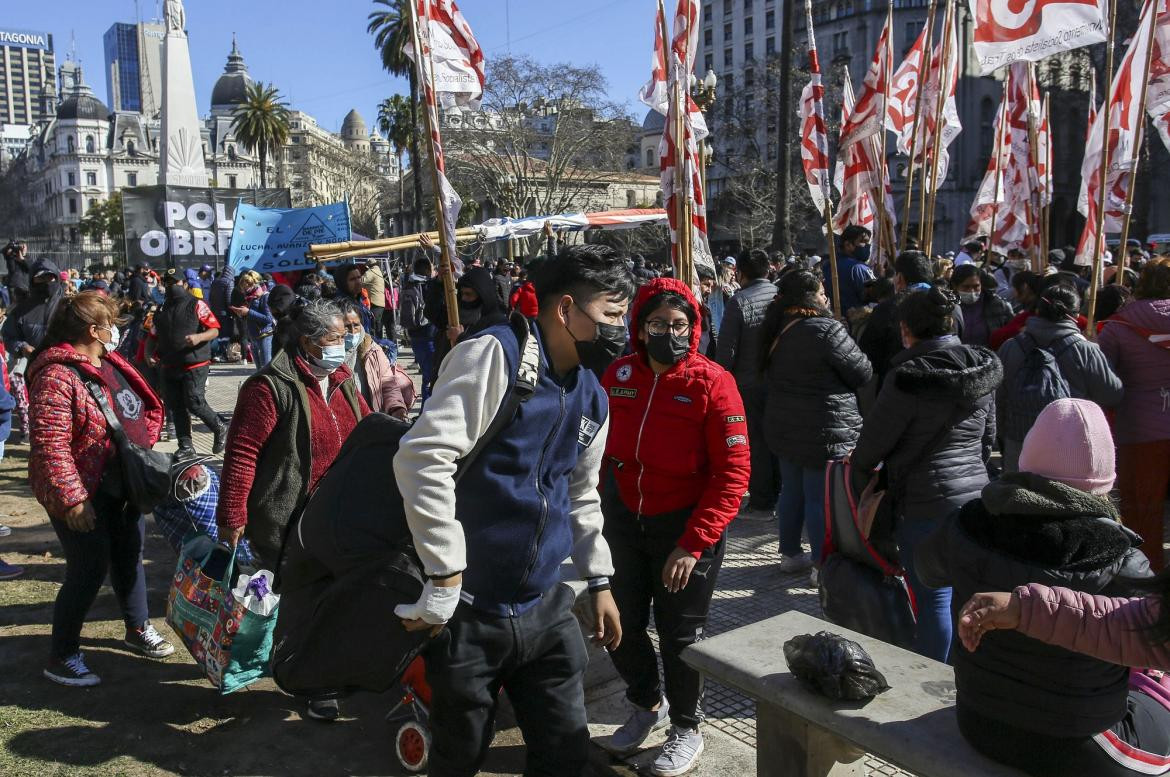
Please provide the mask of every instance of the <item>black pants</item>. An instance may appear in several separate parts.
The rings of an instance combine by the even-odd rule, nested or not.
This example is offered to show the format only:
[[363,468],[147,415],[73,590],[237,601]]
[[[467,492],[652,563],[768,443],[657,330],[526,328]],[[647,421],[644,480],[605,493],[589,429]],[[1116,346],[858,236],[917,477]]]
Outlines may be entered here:
[[662,691],[654,649],[647,630],[652,608],[661,652],[666,695],[671,722],[676,726],[694,728],[701,722],[702,675],[684,663],[680,656],[683,649],[701,638],[725,549],[725,537],[701,555],[685,588],[676,593],[667,592],[661,577],[667,560],[683,533],[691,509],[655,516],[636,516],[615,500],[606,500],[605,538],[611,550],[616,571],[611,581],[612,592],[621,615],[623,637],[620,646],[610,654],[616,668],[628,686],[627,697],[636,706],[647,710],[660,702]]
[[433,691],[430,727],[434,738],[429,768],[430,777],[470,777],[478,772],[493,738],[498,693],[505,687],[527,746],[525,777],[578,777],[586,768],[589,740],[583,690],[583,675],[588,659],[579,624],[571,610],[575,595],[566,585],[556,585],[537,606],[516,617],[487,615],[461,603],[452,620],[426,651],[426,678]]
[[744,403],[746,422],[750,446],[751,472],[749,486],[750,496],[749,505],[752,509],[769,510],[775,509],[780,489],[779,463],[769,448],[766,441],[765,416],[766,386],[760,385],[753,387],[744,387],[739,390]]
[[378,339],[382,338],[384,307],[370,305],[370,311],[372,323],[370,334],[373,338]]
[[213,432],[219,428],[221,423],[212,408],[206,403],[205,392],[210,366],[205,365],[192,370],[179,371],[168,368],[162,370],[163,391],[165,403],[173,418],[179,443],[187,448],[192,446],[192,429],[190,415],[195,415]]
[[1090,737],[1068,738],[1045,736],[1022,730],[998,720],[982,716],[960,705],[957,709],[959,730],[975,749],[994,760],[1017,768],[1034,777],[1121,777],[1143,773],[1126,767],[1109,754],[1134,748],[1151,760],[1165,762],[1170,753],[1170,711],[1160,702],[1138,691],[1130,690],[1126,715],[1105,734],[1111,734],[1117,741],[1101,743]]
[[51,653],[53,659],[61,659],[71,656],[79,650],[81,631],[87,614],[97,596],[108,569],[111,584],[122,610],[124,620],[128,628],[140,627],[148,618],[146,587],[143,567],[144,519],[133,507],[99,492],[90,499],[97,518],[94,529],[88,533],[71,530],[63,521],[52,519],[51,523],[64,549],[66,564],[65,579],[55,601],[52,630]]

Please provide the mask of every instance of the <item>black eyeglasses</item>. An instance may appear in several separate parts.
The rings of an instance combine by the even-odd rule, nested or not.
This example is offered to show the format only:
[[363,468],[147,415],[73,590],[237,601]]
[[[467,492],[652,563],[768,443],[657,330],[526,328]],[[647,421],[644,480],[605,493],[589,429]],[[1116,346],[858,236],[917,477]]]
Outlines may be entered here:
[[670,322],[659,319],[654,319],[646,321],[646,327],[649,334],[654,335],[663,335],[669,333],[679,336],[688,335],[691,329],[691,324],[686,321],[678,321]]

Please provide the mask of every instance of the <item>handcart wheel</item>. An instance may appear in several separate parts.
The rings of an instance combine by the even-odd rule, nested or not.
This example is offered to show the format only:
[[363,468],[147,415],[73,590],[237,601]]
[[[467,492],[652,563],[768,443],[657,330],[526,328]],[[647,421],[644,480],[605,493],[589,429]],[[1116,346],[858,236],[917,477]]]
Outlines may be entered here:
[[402,766],[411,773],[417,773],[423,771],[427,765],[431,743],[431,736],[426,726],[412,720],[404,723],[398,729],[395,740],[397,758]]

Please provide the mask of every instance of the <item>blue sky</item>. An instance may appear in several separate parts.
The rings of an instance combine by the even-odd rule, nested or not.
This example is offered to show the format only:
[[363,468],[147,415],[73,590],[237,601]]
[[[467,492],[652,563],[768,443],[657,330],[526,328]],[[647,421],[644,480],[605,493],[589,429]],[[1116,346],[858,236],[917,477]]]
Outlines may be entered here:
[[[372,124],[379,100],[407,88],[380,69],[379,59],[365,28],[372,1],[357,0],[185,0],[196,93],[200,115],[209,111],[210,91],[222,70],[235,32],[252,77],[276,84],[294,107],[312,114],[324,127],[337,131],[345,114],[354,106]],[[637,89],[648,76],[655,0],[462,0],[458,3],[489,59],[508,51],[509,29],[512,53],[529,55],[540,61],[600,65],[608,81],[611,98],[624,103],[639,120],[645,113],[637,104]],[[6,1],[1,27],[51,32],[59,62],[64,60],[74,35],[86,80],[101,99],[106,100],[102,36],[112,22],[135,20],[135,0],[44,0],[28,2]],[[155,15],[156,0],[139,0],[144,19]]]

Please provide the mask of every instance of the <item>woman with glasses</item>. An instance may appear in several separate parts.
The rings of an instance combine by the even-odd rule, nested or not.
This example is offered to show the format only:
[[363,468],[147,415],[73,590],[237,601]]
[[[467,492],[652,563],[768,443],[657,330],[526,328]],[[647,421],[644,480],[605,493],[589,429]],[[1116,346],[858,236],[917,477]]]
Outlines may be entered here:
[[[613,743],[621,752],[637,750],[654,729],[673,726],[651,772],[657,775],[682,774],[693,766],[704,749],[700,730],[702,677],[680,660],[681,651],[701,636],[723,557],[725,529],[738,512],[750,475],[750,454],[742,400],[731,374],[696,351],[701,338],[700,306],[685,283],[672,279],[655,279],[642,286],[633,305],[634,352],[613,364],[601,380],[610,400],[610,424],[602,482],[604,534],[612,552],[615,572],[610,585],[621,612],[623,639],[611,658],[628,686],[627,696],[634,709],[630,719],[614,734]],[[665,677],[665,698],[647,625],[653,610]]]

